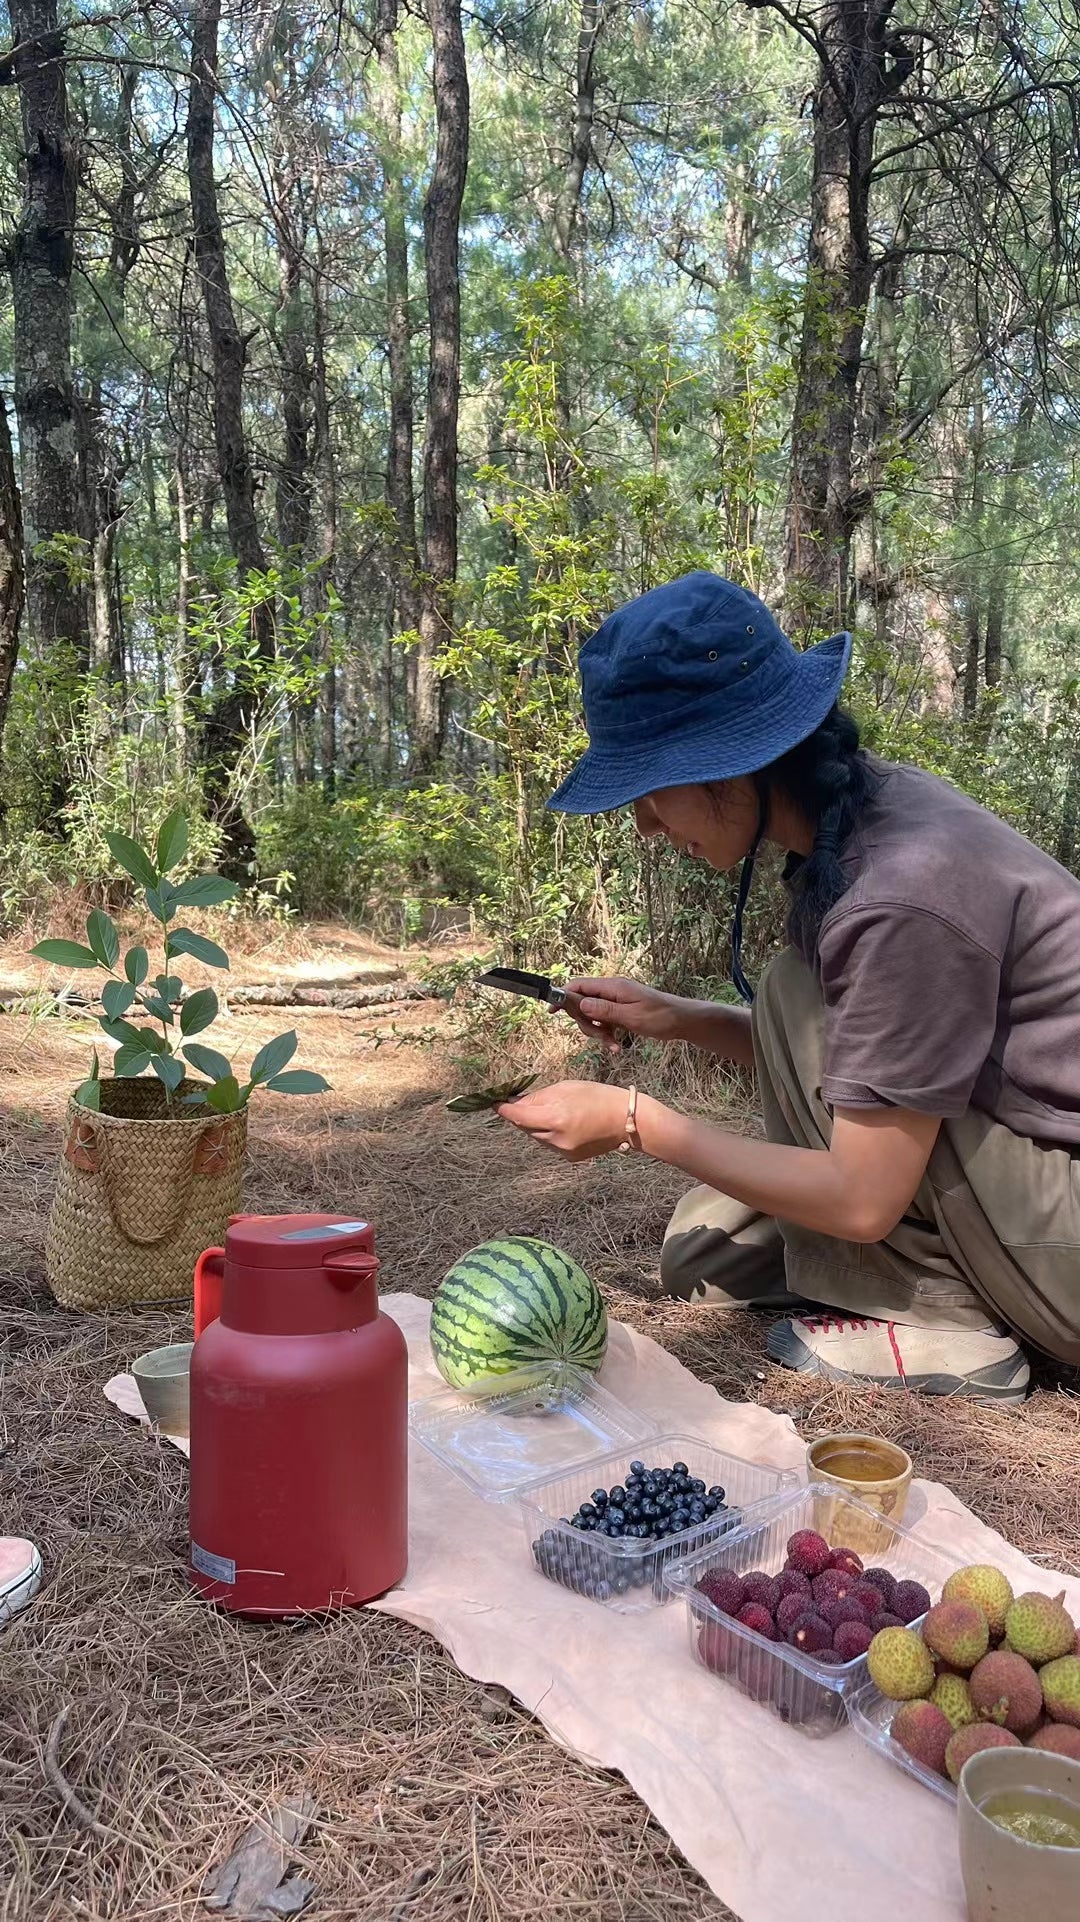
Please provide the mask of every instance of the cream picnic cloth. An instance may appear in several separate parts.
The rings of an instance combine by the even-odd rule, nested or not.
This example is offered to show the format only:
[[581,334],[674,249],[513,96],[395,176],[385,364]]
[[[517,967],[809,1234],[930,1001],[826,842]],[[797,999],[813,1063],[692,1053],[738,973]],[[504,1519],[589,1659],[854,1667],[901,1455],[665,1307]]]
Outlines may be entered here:
[[[719,1897],[745,1922],[854,1922],[884,1914],[906,1922],[963,1922],[965,1914],[952,1808],[868,1750],[850,1730],[815,1741],[791,1728],[691,1659],[683,1604],[623,1617],[547,1582],[533,1570],[517,1508],[483,1502],[414,1441],[410,1461],[410,1564],[403,1585],[373,1606],[431,1632],[469,1676],[503,1686],[540,1718],[552,1737],[588,1760],[622,1773]],[[698,1435],[734,1455],[784,1468],[801,1467],[805,1449],[790,1421],[758,1406],[726,1402],[647,1337],[616,1323],[601,1377],[607,1390],[670,1432]],[[943,1485],[916,1482],[913,1500],[916,1533],[959,1563],[991,1560],[1019,1587],[1047,1588],[1047,1576],[980,1522]],[[409,1295],[389,1294],[381,1302],[406,1333],[410,1354],[410,1393],[415,1398],[442,1388],[426,1337],[431,1304]],[[145,1419],[132,1377],[116,1376],[104,1391],[123,1411]],[[1071,1610],[1080,1619],[1080,1580],[1060,1577]]]

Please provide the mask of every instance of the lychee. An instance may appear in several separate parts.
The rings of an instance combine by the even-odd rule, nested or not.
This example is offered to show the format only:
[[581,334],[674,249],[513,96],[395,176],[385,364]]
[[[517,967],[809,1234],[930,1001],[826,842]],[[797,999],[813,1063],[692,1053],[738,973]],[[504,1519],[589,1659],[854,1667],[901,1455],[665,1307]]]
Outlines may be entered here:
[[743,1577],[743,1597],[744,1603],[754,1602],[762,1605],[773,1615],[781,1599],[781,1593],[775,1579],[761,1572],[752,1572]]
[[1063,1606],[1064,1594],[1054,1598],[1038,1593],[1026,1593],[1016,1598],[1006,1612],[1005,1631],[1007,1646],[1039,1667],[1074,1652],[1077,1628]]
[[1080,1763],[1080,1728],[1052,1722],[1028,1738],[1027,1746],[1061,1755]]
[[929,1696],[935,1682],[935,1671],[932,1656],[919,1635],[909,1628],[888,1628],[874,1636],[868,1652],[868,1664],[871,1677],[882,1694],[899,1701]]
[[1001,1571],[989,1565],[971,1565],[954,1572],[945,1583],[941,1598],[946,1601],[962,1601],[980,1608],[987,1618],[992,1641],[1004,1635],[1006,1614],[1014,1599],[1012,1587]]
[[742,1578],[732,1570],[719,1570],[705,1574],[698,1583],[698,1588],[723,1614],[736,1615],[746,1599],[744,1591]]
[[873,1567],[864,1571],[863,1581],[874,1586],[883,1595],[887,1607],[891,1607],[892,1602],[897,1586],[896,1578],[886,1568]]
[[811,1582],[809,1577],[797,1569],[785,1568],[775,1578],[782,1598],[797,1594],[808,1596],[811,1591]]
[[821,1617],[814,1613],[807,1613],[801,1616],[789,1634],[788,1639],[792,1646],[807,1654],[815,1654],[820,1651],[832,1648],[833,1642],[833,1634],[828,1624]]
[[863,1562],[857,1553],[849,1548],[842,1547],[833,1550],[830,1566],[844,1573],[852,1575],[861,1575],[863,1571]]
[[750,1601],[745,1603],[738,1613],[736,1619],[744,1626],[769,1640],[778,1639],[772,1615],[768,1608],[762,1603]]
[[987,1652],[989,1645],[989,1629],[986,1617],[979,1608],[965,1602],[941,1602],[930,1609],[922,1625],[922,1637],[930,1651],[951,1667],[964,1671],[971,1671]]
[[1022,1657],[1010,1651],[999,1650],[988,1654],[975,1666],[969,1681],[971,1701],[979,1717],[1018,1734],[1025,1734],[1035,1728],[1043,1709],[1043,1689],[1034,1668]]
[[947,1773],[954,1784],[958,1784],[963,1767],[971,1756],[985,1749],[1022,1746],[1017,1736],[1002,1728],[986,1723],[973,1723],[954,1732],[948,1743],[945,1756]]
[[895,1613],[905,1624],[909,1624],[928,1612],[931,1605],[931,1598],[923,1585],[913,1581],[902,1581],[897,1584],[890,1605],[890,1612]]
[[811,1530],[801,1530],[792,1536],[787,1543],[787,1565],[812,1579],[820,1574],[829,1566],[832,1552],[828,1544],[820,1534]]
[[1080,1729],[1080,1656],[1067,1655],[1051,1662],[1042,1668],[1039,1677],[1047,1711],[1054,1721]]
[[782,1599],[776,1611],[775,1622],[780,1634],[787,1637],[794,1626],[808,1611],[808,1594],[789,1594]]
[[939,1675],[929,1699],[945,1714],[954,1730],[969,1725],[978,1719],[972,1700],[967,1678],[948,1671]]
[[871,1629],[866,1623],[849,1621],[843,1623],[834,1631],[833,1646],[845,1662],[852,1661],[866,1654],[874,1637]]
[[919,1700],[906,1702],[898,1710],[891,1724],[891,1736],[913,1758],[937,1774],[944,1775],[946,1749],[954,1731],[948,1719],[931,1701]]

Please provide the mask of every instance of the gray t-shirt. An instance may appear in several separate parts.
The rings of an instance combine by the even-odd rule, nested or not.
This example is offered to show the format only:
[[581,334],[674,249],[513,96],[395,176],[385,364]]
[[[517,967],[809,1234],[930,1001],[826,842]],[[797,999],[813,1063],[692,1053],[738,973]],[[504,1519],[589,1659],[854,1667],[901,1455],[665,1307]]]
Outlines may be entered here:
[[898,1106],[948,1118],[975,1107],[1031,1139],[1080,1146],[1080,881],[1009,826],[934,775],[874,759],[880,782],[842,856],[852,884],[821,925],[818,958],[826,1012],[823,1098],[831,1107]]

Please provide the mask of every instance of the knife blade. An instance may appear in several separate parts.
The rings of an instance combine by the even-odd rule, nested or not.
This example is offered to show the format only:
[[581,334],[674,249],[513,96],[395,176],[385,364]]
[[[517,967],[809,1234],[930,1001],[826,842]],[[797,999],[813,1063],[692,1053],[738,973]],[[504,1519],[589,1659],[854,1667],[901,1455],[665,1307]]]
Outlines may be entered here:
[[535,999],[544,1003],[551,1009],[559,1009],[563,1007],[566,997],[565,989],[554,985],[548,976],[512,968],[495,967],[476,976],[476,984]]

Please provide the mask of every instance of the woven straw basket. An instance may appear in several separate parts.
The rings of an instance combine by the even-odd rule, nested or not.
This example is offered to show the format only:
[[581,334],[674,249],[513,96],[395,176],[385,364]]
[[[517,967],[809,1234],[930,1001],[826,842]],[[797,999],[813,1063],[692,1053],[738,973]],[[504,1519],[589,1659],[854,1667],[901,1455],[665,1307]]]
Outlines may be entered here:
[[247,1111],[211,1118],[205,1108],[193,1114],[175,1104],[191,1086],[181,1086],[169,1112],[163,1087],[153,1078],[102,1079],[100,1114],[69,1101],[67,1137],[46,1239],[46,1275],[55,1298],[67,1308],[95,1310],[190,1296],[195,1260],[206,1247],[223,1243],[229,1216],[239,1211],[247,1124]]

